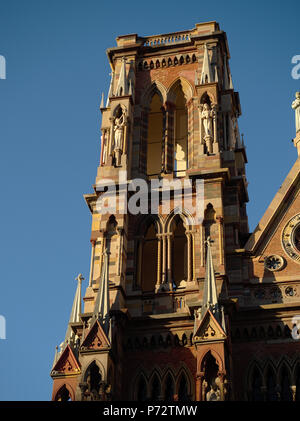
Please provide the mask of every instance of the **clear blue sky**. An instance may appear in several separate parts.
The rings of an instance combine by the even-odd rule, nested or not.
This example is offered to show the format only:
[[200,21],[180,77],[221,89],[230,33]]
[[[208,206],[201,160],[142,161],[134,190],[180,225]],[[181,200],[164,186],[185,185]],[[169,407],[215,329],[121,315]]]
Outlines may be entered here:
[[294,115],[291,106],[295,91],[300,89],[300,82],[291,78],[291,57],[300,53],[299,36],[300,4],[298,0],[272,1],[206,1],[192,0],[188,2],[173,0],[143,2],[139,1],[45,0],[0,0],[0,54],[5,56],[7,61],[7,80],[0,80],[1,191],[2,195],[1,222],[1,278],[0,313],[7,319],[7,340],[0,340],[0,400],[47,400],[51,398],[52,383],[49,374],[54,355],[55,346],[63,340],[76,286],[75,277],[80,271],[88,278],[90,255],[90,215],[82,194],[92,192],[100,151],[100,120],[99,103],[102,90],[107,94],[109,79],[109,69],[105,49],[115,45],[116,36],[129,33],[148,35],[190,29],[198,22],[216,20],[227,33],[232,58],[230,63],[235,88],[240,94],[243,115],[240,119],[240,129],[245,135],[248,158],[247,172],[250,200],[248,211],[251,231],[257,223],[296,159],[296,151],[291,142],[295,134]]

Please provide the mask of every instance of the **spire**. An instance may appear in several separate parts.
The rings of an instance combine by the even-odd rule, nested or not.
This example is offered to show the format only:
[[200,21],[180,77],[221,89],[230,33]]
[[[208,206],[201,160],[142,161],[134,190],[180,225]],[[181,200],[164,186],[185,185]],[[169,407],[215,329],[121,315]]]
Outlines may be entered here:
[[110,74],[111,77],[109,89],[107,98],[106,107],[107,108],[109,107],[110,101],[110,97],[114,96],[113,95],[113,85],[114,77],[114,73],[113,70]]
[[67,329],[65,339],[63,345],[63,347],[74,339],[74,334],[70,325],[72,323],[76,323],[80,321],[81,307],[81,284],[84,279],[81,273],[76,277],[78,278],[75,278],[78,282],[73,304]]
[[216,283],[211,250],[211,241],[209,236],[206,242],[207,248],[206,267],[206,271],[204,285],[203,299],[201,311],[201,319],[203,318],[208,308],[215,317],[218,321],[219,317],[219,309],[217,295]]
[[214,81],[213,78],[213,74],[209,57],[207,46],[208,45],[204,44],[204,54],[202,70],[200,82],[201,84],[210,83]]
[[110,307],[109,296],[109,291],[108,268],[108,256],[109,252],[105,249],[99,287],[95,303],[92,320],[96,318],[100,321],[104,329],[106,334],[108,334],[109,324],[109,311]]
[[100,110],[104,108],[104,94],[102,91],[101,101],[100,106]]
[[127,95],[128,91],[128,89],[126,77],[126,59],[124,56],[122,59],[121,68],[120,72],[119,77],[117,88],[116,95],[119,96]]

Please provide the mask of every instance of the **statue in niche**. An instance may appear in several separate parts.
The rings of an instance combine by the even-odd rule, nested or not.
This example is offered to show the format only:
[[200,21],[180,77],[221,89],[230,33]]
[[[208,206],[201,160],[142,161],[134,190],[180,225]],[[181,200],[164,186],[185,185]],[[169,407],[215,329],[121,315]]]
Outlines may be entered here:
[[220,391],[216,384],[212,385],[206,394],[206,401],[220,401],[221,398]]
[[209,103],[204,103],[201,107],[201,124],[203,127],[203,132],[202,137],[209,153],[212,153],[213,149],[212,142],[213,144],[213,128],[214,110],[210,107]]
[[102,136],[103,153],[102,154],[102,165],[106,164],[107,160],[108,146],[107,132],[105,129]]
[[300,131],[300,92],[296,92],[295,97],[296,95],[296,99],[293,101],[292,106],[292,107],[295,111],[296,128],[296,132]]
[[124,133],[125,121],[125,117],[122,111],[120,116],[115,118],[114,123],[114,129],[113,127],[114,133],[114,147],[113,149],[116,161],[116,166],[120,166],[121,164],[121,157],[123,150]]

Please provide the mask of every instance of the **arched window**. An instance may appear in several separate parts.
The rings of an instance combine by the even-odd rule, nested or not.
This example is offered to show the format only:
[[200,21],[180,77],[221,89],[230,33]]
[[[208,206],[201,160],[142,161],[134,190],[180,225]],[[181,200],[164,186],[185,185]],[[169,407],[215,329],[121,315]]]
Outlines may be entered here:
[[272,368],[268,368],[266,379],[267,395],[267,401],[277,401],[278,399],[276,391],[276,378],[274,372]]
[[202,370],[204,373],[204,377],[203,388],[202,392],[203,400],[208,401],[213,401],[220,400],[220,394],[219,381],[218,377],[219,367],[216,360],[210,351],[205,355],[202,364]]
[[291,401],[293,400],[292,396],[291,385],[289,374],[287,369],[286,366],[283,366],[281,373],[281,401]]
[[187,376],[183,373],[182,373],[179,380],[178,397],[178,401],[183,402],[189,401],[190,399],[188,392],[188,385],[186,377]]
[[151,385],[151,400],[154,401],[158,401],[160,397],[161,391],[161,387],[159,378],[158,378],[157,374],[155,374],[152,380]]
[[175,112],[174,117],[175,117],[174,126],[175,139],[174,150],[174,170],[177,177],[185,176],[185,172],[188,167],[188,116],[185,97],[180,83],[176,90],[175,108]]
[[154,290],[156,285],[157,277],[157,265],[158,249],[156,231],[154,222],[148,226],[144,239],[143,244],[142,251],[141,274],[141,287],[143,292],[149,292]]
[[147,175],[157,175],[161,173],[162,165],[162,157],[163,135],[163,121],[164,119],[162,109],[162,103],[158,94],[156,92],[152,98],[149,111],[148,118],[148,124],[147,147]]
[[55,400],[58,401],[70,401],[71,399],[70,394],[66,386],[67,385],[63,385],[59,390],[56,396]]
[[251,378],[251,400],[254,401],[263,401],[262,386],[262,377],[257,367],[254,367]]
[[102,378],[100,370],[98,366],[95,361],[93,361],[88,368],[86,374],[86,381],[88,385],[88,391],[93,394],[95,395],[99,394],[101,382]]
[[147,399],[147,387],[146,382],[144,376],[141,375],[139,380],[138,385],[137,397],[138,401],[145,402]]
[[174,400],[174,382],[172,377],[169,372],[168,374],[165,381],[164,400],[170,402]]

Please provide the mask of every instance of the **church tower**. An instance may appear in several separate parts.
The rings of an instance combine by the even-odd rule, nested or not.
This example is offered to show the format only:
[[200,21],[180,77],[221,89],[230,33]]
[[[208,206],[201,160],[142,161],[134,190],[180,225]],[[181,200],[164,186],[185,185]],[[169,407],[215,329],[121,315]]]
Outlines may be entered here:
[[[81,310],[81,290],[82,276],[78,275],[78,285],[65,340],[56,354],[51,374],[53,381],[53,400],[150,400],[178,401],[220,399],[234,399],[230,322],[237,304],[228,291],[238,289],[243,270],[242,259],[239,253],[249,236],[246,206],[248,199],[245,166],[247,159],[244,143],[239,134],[238,118],[241,114],[239,94],[234,91],[229,62],[230,56],[226,35],[215,21],[198,24],[191,30],[145,37],[132,34],[117,37],[117,46],[106,50],[111,69],[111,80],[106,103],[102,97],[101,153],[93,193],[84,196],[92,217],[90,270]],[[184,203],[179,201],[186,186]],[[168,196],[165,192],[165,186],[169,186]]]

